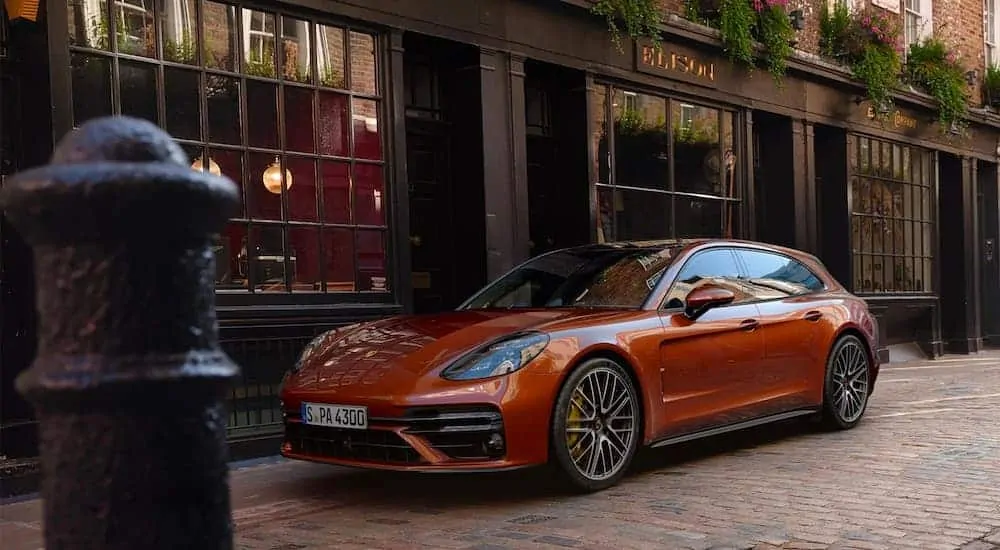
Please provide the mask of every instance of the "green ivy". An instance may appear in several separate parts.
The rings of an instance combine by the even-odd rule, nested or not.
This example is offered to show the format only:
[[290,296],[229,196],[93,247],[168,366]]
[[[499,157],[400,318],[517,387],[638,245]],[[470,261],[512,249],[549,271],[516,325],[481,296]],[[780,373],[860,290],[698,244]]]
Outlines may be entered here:
[[655,47],[659,48],[661,39],[660,27],[663,23],[661,10],[656,0],[597,0],[591,8],[592,13],[605,18],[614,44],[620,52],[624,52],[621,42],[621,29],[618,22],[623,22],[625,33],[634,40],[647,39],[652,41]]
[[721,0],[719,16],[719,27],[724,49],[731,61],[740,63],[748,67],[753,67],[755,62],[755,47],[753,34],[756,21],[756,13],[747,0]]
[[850,68],[854,77],[864,83],[868,97],[877,107],[890,108],[893,102],[892,93],[898,85],[902,62],[899,50],[900,33],[898,24],[883,13],[868,8],[852,12],[844,4],[837,4],[832,11],[825,5],[821,8],[820,23],[820,51],[822,55],[845,65]]
[[779,84],[787,69],[787,59],[793,54],[793,49],[790,43],[794,38],[795,32],[791,25],[788,15],[782,7],[776,6],[767,6],[760,12],[758,20],[758,36],[765,49],[763,60],[769,72],[775,80]]
[[910,46],[906,67],[906,76],[910,82],[923,88],[936,100],[939,110],[939,121],[943,127],[948,128],[953,124],[961,124],[967,110],[966,84],[964,75],[965,70],[956,57],[940,39],[931,37]]
[[863,49],[860,55],[850,61],[849,65],[855,77],[864,82],[869,97],[875,105],[887,108],[893,104],[892,92],[897,87],[899,80],[898,76],[901,69],[901,62],[897,53],[890,48],[869,46]]

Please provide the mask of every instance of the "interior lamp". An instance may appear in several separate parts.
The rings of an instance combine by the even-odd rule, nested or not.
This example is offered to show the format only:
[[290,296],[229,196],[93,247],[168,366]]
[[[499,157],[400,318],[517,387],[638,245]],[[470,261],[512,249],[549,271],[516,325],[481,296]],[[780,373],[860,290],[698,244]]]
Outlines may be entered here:
[[192,163],[191,168],[196,171],[207,171],[212,174],[217,176],[221,176],[221,170],[219,165],[210,157],[208,159],[208,169],[206,170],[201,156]]
[[[274,194],[280,194],[282,186],[281,166],[279,157],[275,157],[274,162],[269,165],[267,169],[263,172],[262,179],[264,187],[270,192]],[[284,177],[286,188],[290,189],[293,181],[291,172],[286,168]]]

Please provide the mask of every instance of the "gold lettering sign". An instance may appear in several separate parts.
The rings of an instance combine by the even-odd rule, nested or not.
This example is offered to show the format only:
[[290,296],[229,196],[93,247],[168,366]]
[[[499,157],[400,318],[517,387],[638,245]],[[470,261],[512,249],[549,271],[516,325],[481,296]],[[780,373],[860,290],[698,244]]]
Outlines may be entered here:
[[890,113],[884,114],[876,113],[874,107],[869,106],[866,113],[867,117],[872,120],[880,119],[883,121],[890,122],[895,128],[908,129],[916,129],[918,125],[917,119],[904,114],[898,110],[895,110]]
[[696,56],[662,48],[658,50],[653,45],[637,44],[636,55],[636,70],[644,73],[681,79],[704,85],[714,86],[716,78],[716,68],[715,63]]

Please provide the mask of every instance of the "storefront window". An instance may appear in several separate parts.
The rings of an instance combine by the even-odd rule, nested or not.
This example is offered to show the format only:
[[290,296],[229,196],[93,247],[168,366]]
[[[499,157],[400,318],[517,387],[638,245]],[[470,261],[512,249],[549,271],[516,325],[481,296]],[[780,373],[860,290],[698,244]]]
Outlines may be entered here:
[[226,292],[389,292],[386,265],[387,196],[383,144],[384,114],[379,78],[377,37],[360,30],[292,16],[284,13],[207,0],[69,0],[69,33],[74,126],[103,115],[122,114],[154,121],[175,137],[189,155],[193,168],[224,174],[241,185],[243,202],[238,216],[230,221],[217,243],[217,289]]
[[733,237],[738,232],[740,199],[734,139],[734,118],[732,112],[684,101],[598,85],[591,100],[596,127],[591,135],[598,181],[594,184],[598,207],[598,242],[668,238]]
[[850,166],[852,241],[854,291],[861,293],[932,293],[932,275],[934,222],[933,185],[933,153],[925,149],[862,136],[851,136],[849,145],[851,157]]

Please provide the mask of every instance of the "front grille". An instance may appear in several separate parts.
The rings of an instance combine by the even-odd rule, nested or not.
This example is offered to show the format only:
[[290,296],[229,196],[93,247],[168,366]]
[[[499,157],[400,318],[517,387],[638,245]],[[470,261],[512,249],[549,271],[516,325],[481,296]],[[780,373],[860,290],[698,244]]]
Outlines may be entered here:
[[424,438],[431,446],[455,460],[494,460],[503,456],[505,445],[503,441],[504,430],[501,413],[493,407],[473,407],[461,408],[441,407],[439,408],[414,408],[407,410],[403,417],[393,420],[406,426],[403,432]]
[[402,464],[413,464],[422,462],[422,456],[395,433],[387,430],[355,430],[306,425],[296,422],[285,422],[285,439],[291,446],[292,452],[300,454],[316,455],[336,459],[368,461]]

